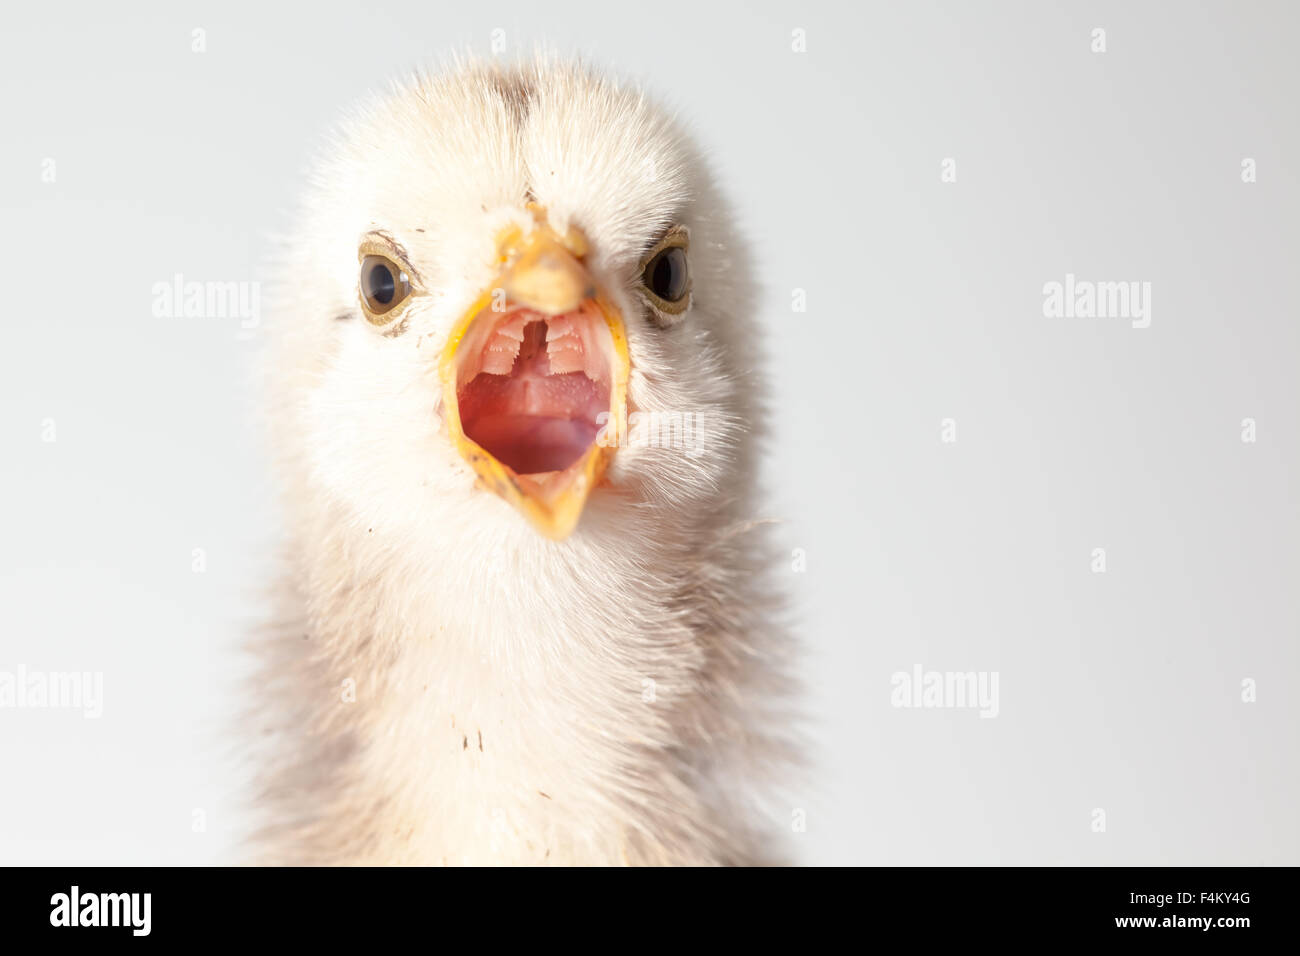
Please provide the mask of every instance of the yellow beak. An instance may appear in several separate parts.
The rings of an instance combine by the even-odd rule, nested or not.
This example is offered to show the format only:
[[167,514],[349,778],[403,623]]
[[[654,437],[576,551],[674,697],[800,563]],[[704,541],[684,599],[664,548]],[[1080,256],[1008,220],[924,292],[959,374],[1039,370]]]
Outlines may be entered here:
[[[630,367],[625,329],[620,313],[602,293],[583,263],[587,250],[585,238],[574,228],[561,237],[544,224],[526,236],[511,228],[497,241],[501,268],[495,287],[485,290],[456,323],[441,356],[439,368],[443,397],[443,413],[454,445],[484,485],[522,513],[542,535],[557,540],[565,538],[575,529],[589,495],[599,482],[619,444],[626,417],[627,386]],[[460,391],[467,383],[460,373],[466,365],[463,346],[478,322],[491,322],[514,309],[525,309],[544,317],[578,314],[598,315],[608,336],[602,335],[608,379],[608,417],[595,441],[567,469],[539,474],[518,474],[465,434],[460,413]]]

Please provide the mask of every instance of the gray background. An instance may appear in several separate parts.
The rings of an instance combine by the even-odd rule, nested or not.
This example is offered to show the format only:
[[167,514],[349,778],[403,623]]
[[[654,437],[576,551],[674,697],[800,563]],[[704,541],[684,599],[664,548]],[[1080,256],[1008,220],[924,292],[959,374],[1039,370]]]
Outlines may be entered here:
[[[6,298],[0,373],[4,531],[0,543],[0,669],[103,670],[105,715],[96,722],[71,711],[0,710],[0,863],[197,863],[226,858],[239,818],[224,716],[242,702],[236,641],[257,622],[278,531],[250,416],[249,366],[259,335],[241,338],[235,319],[155,319],[150,287],[172,278],[253,281],[314,142],[342,106],[402,70],[466,45],[485,54],[498,27],[512,52],[545,40],[645,82],[693,125],[744,218],[765,286],[755,323],[770,347],[777,445],[765,472],[785,554],[804,548],[808,569],[786,576],[806,657],[814,770],[793,784],[808,827],[792,839],[804,863],[1300,863],[1297,758],[1297,308],[1297,27],[1293,4],[681,4],[302,4],[17,5],[0,39],[0,249]],[[890,707],[890,674],[913,667],[1000,673],[1000,715]],[[1044,318],[1041,287],[1065,277],[1152,282],[1152,321]],[[1090,52],[1092,28],[1106,29],[1107,53]],[[1090,572],[1093,548],[1106,548],[1108,572]],[[1258,680],[1258,702],[1241,702],[1242,679]],[[1242,158],[1257,160],[1258,182],[1241,182]],[[956,159],[957,183],[939,181],[943,158]],[[191,572],[191,549],[206,549],[207,573]],[[940,442],[941,419],[955,419],[958,441]],[[207,30],[207,52],[190,52],[193,28]],[[1257,419],[1258,442],[1240,440],[1245,417]],[[791,52],[793,29],[807,30],[807,53]],[[1107,832],[1092,833],[1092,809],[1106,810]],[[791,311],[793,289],[807,290],[807,312]],[[44,159],[56,160],[57,182],[40,181]],[[45,419],[56,421],[57,441],[40,440]]]

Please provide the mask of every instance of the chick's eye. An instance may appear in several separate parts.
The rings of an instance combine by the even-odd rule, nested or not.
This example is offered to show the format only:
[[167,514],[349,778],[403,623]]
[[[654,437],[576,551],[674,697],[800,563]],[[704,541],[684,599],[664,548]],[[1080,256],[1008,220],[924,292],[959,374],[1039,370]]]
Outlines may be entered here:
[[381,317],[390,312],[410,295],[410,281],[406,272],[389,258],[379,255],[368,255],[362,259],[360,273],[360,295],[368,317],[373,322],[383,323]]
[[644,282],[649,291],[664,305],[673,308],[684,307],[684,301],[689,290],[689,275],[686,252],[682,247],[672,246],[662,250],[647,264],[643,277]]

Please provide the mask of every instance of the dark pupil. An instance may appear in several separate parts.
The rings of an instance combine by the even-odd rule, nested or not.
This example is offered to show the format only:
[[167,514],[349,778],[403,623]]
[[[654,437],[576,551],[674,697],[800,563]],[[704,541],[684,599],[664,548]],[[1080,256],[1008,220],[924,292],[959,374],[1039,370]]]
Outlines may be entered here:
[[382,264],[377,264],[371,268],[368,280],[371,297],[379,303],[385,305],[391,303],[396,291],[395,279],[390,269]]
[[663,252],[652,265],[651,288],[656,295],[668,302],[673,302],[681,298],[685,290],[686,273],[685,266],[685,255],[680,248],[671,248]]

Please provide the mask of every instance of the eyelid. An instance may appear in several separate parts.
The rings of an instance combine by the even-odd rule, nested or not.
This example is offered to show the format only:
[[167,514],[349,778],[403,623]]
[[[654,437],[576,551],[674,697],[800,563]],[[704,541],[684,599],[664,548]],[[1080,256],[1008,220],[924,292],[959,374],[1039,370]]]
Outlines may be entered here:
[[416,295],[424,292],[423,278],[411,263],[410,255],[404,246],[388,233],[381,231],[373,231],[362,236],[358,242],[358,251],[357,260],[359,265],[367,256],[378,255],[389,259],[401,267],[411,283],[411,294]]
[[665,249],[675,247],[680,248],[689,255],[689,242],[690,236],[688,227],[674,224],[643,256],[638,264],[638,271],[642,272],[657,255]]

